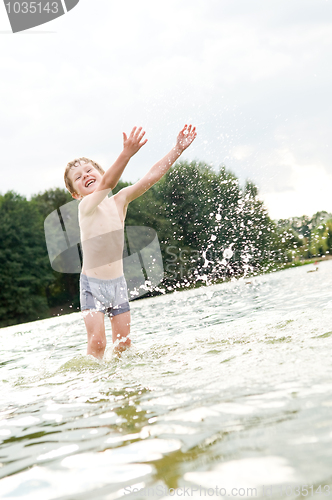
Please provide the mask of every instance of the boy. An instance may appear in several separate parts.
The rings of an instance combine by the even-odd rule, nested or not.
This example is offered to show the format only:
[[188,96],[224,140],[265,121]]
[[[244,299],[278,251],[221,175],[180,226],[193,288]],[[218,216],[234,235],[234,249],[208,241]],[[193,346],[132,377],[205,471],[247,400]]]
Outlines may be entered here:
[[135,184],[124,188],[111,198],[107,196],[116,185],[125,167],[130,159],[148,140],[143,140],[145,133],[141,128],[134,127],[128,138],[123,132],[124,146],[122,152],[116,161],[105,173],[98,164],[86,158],[79,158],[68,163],[64,175],[66,187],[75,199],[82,200],[79,205],[79,219],[83,256],[83,264],[80,279],[80,293],[81,307],[87,331],[88,341],[87,353],[99,359],[103,357],[106,346],[104,319],[105,313],[110,317],[112,329],[112,341],[116,342],[115,351],[121,351],[132,345],[129,337],[131,320],[126,281],[123,272],[122,256],[124,241],[124,225],[128,204],[144,193],[162,177],[196,137],[196,128],[186,124],[178,135],[176,145],[163,159],[158,162]]

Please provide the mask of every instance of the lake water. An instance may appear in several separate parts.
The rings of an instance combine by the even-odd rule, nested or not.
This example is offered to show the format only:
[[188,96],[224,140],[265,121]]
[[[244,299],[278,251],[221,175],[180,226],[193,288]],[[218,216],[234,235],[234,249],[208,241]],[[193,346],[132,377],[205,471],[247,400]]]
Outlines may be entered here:
[[299,490],[311,498],[326,498],[328,493],[332,496],[332,442],[332,260],[319,263],[319,272],[307,272],[315,268],[309,265],[260,276],[131,302],[133,347],[119,359],[112,353],[110,324],[106,323],[109,341],[104,361],[97,361],[86,355],[86,334],[81,314],[77,313],[7,328],[0,330],[1,352],[0,475],[0,498],[11,500],[154,498],[187,497],[298,498]]

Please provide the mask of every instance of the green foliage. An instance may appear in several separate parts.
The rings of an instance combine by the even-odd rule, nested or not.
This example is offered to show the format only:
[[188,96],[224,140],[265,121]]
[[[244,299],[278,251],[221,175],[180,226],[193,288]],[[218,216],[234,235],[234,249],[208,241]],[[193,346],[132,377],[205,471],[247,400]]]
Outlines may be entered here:
[[[173,230],[167,232],[163,241],[163,256],[166,252],[165,279],[168,285],[170,280],[183,284],[188,281],[225,279],[230,276],[245,274],[265,268],[269,260],[266,249],[272,247],[274,224],[270,219],[261,201],[257,199],[257,189],[249,180],[242,191],[235,176],[222,166],[217,174],[208,164],[201,162],[179,162],[165,175],[157,185],[165,203],[165,215]],[[228,249],[234,253],[231,259],[224,258],[223,252]],[[174,262],[174,252],[179,256],[180,262]],[[186,261],[182,258],[185,254],[189,257]],[[166,250],[171,247],[171,253]]]
[[74,200],[70,194],[67,190],[57,188],[47,190],[43,193],[39,193],[31,198],[31,203],[35,205],[40,213],[44,219],[52,212],[57,209],[69,202]]
[[[74,310],[79,307],[79,283],[77,274],[69,274],[59,273],[53,270],[49,263],[49,268],[53,278],[51,283],[45,287],[45,292],[49,308],[55,308],[67,303],[71,305]],[[71,194],[66,190],[57,188],[48,190],[43,193],[39,193],[31,198],[31,202],[37,209],[41,215],[43,224],[47,216],[67,203],[73,201]],[[48,255],[46,246],[45,237],[44,239],[44,247],[45,255]]]
[[42,219],[41,215],[33,204],[29,202],[23,197],[13,192],[9,192],[0,197],[1,236],[0,241],[0,326],[5,326],[17,323],[30,321],[48,316],[48,307],[45,290],[52,280],[49,264],[45,249]]
[[283,262],[291,262],[296,259],[303,255],[303,249],[304,239],[300,237],[298,233],[292,228],[289,224],[287,228],[287,226],[280,229],[277,234],[278,236],[278,245],[279,255],[281,256],[280,260]]
[[332,238],[332,221],[330,220],[325,223],[320,224],[312,230],[311,234],[309,250],[312,256],[321,256],[326,254],[330,252],[331,248]]
[[332,249],[332,215],[325,211],[319,211],[311,217],[306,216],[296,217],[284,220],[278,220],[277,225],[281,242],[280,247],[283,246],[286,251],[287,261],[308,259],[325,255],[331,253]]

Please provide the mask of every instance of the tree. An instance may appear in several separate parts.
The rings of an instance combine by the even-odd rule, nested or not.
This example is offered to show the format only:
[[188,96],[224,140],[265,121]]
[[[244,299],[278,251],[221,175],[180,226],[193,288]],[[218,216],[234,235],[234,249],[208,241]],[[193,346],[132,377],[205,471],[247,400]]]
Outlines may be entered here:
[[[257,200],[257,189],[250,181],[242,191],[237,178],[222,166],[217,174],[211,166],[203,162],[178,162],[158,183],[161,194],[166,203],[166,217],[171,223],[173,230],[165,242],[167,247],[176,248],[179,255],[187,250],[189,256],[187,266],[181,261],[176,264],[172,256],[173,275],[178,266],[177,281],[197,281],[197,279],[218,279],[257,271],[268,260],[263,250],[274,241],[271,235],[275,227],[261,201]],[[184,276],[182,270],[187,267],[189,272]]]
[[0,241],[0,326],[5,326],[17,323],[25,322],[47,317],[48,313],[48,306],[45,291],[45,287],[51,283],[52,278],[45,248],[40,214],[34,205],[21,196],[11,191],[0,197],[1,236]]
[[[48,265],[53,278],[52,282],[47,285],[45,291],[49,307],[51,308],[70,304],[74,310],[79,308],[79,274],[60,273],[52,269],[49,261]],[[31,202],[38,210],[42,217],[42,227],[44,227],[44,222],[47,216],[54,211],[59,209],[63,206],[73,201],[71,194],[65,189],[55,188],[57,189],[50,189],[42,193],[37,194],[31,198]],[[46,254],[47,254],[46,242],[44,237],[44,246]]]

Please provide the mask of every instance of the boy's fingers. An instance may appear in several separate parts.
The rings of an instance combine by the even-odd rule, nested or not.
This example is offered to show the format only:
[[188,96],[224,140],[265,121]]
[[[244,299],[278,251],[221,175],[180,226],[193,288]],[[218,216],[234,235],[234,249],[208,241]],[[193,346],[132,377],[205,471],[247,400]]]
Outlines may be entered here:
[[138,137],[138,141],[139,143],[145,134],[145,131],[143,131]]
[[123,131],[123,136],[125,142],[127,140],[127,136]]
[[142,129],[142,127],[139,127],[136,131],[135,135],[137,136],[135,137],[138,137]]
[[135,133],[135,131],[137,127],[136,126],[134,127],[133,128],[130,134],[130,137],[133,137]]

